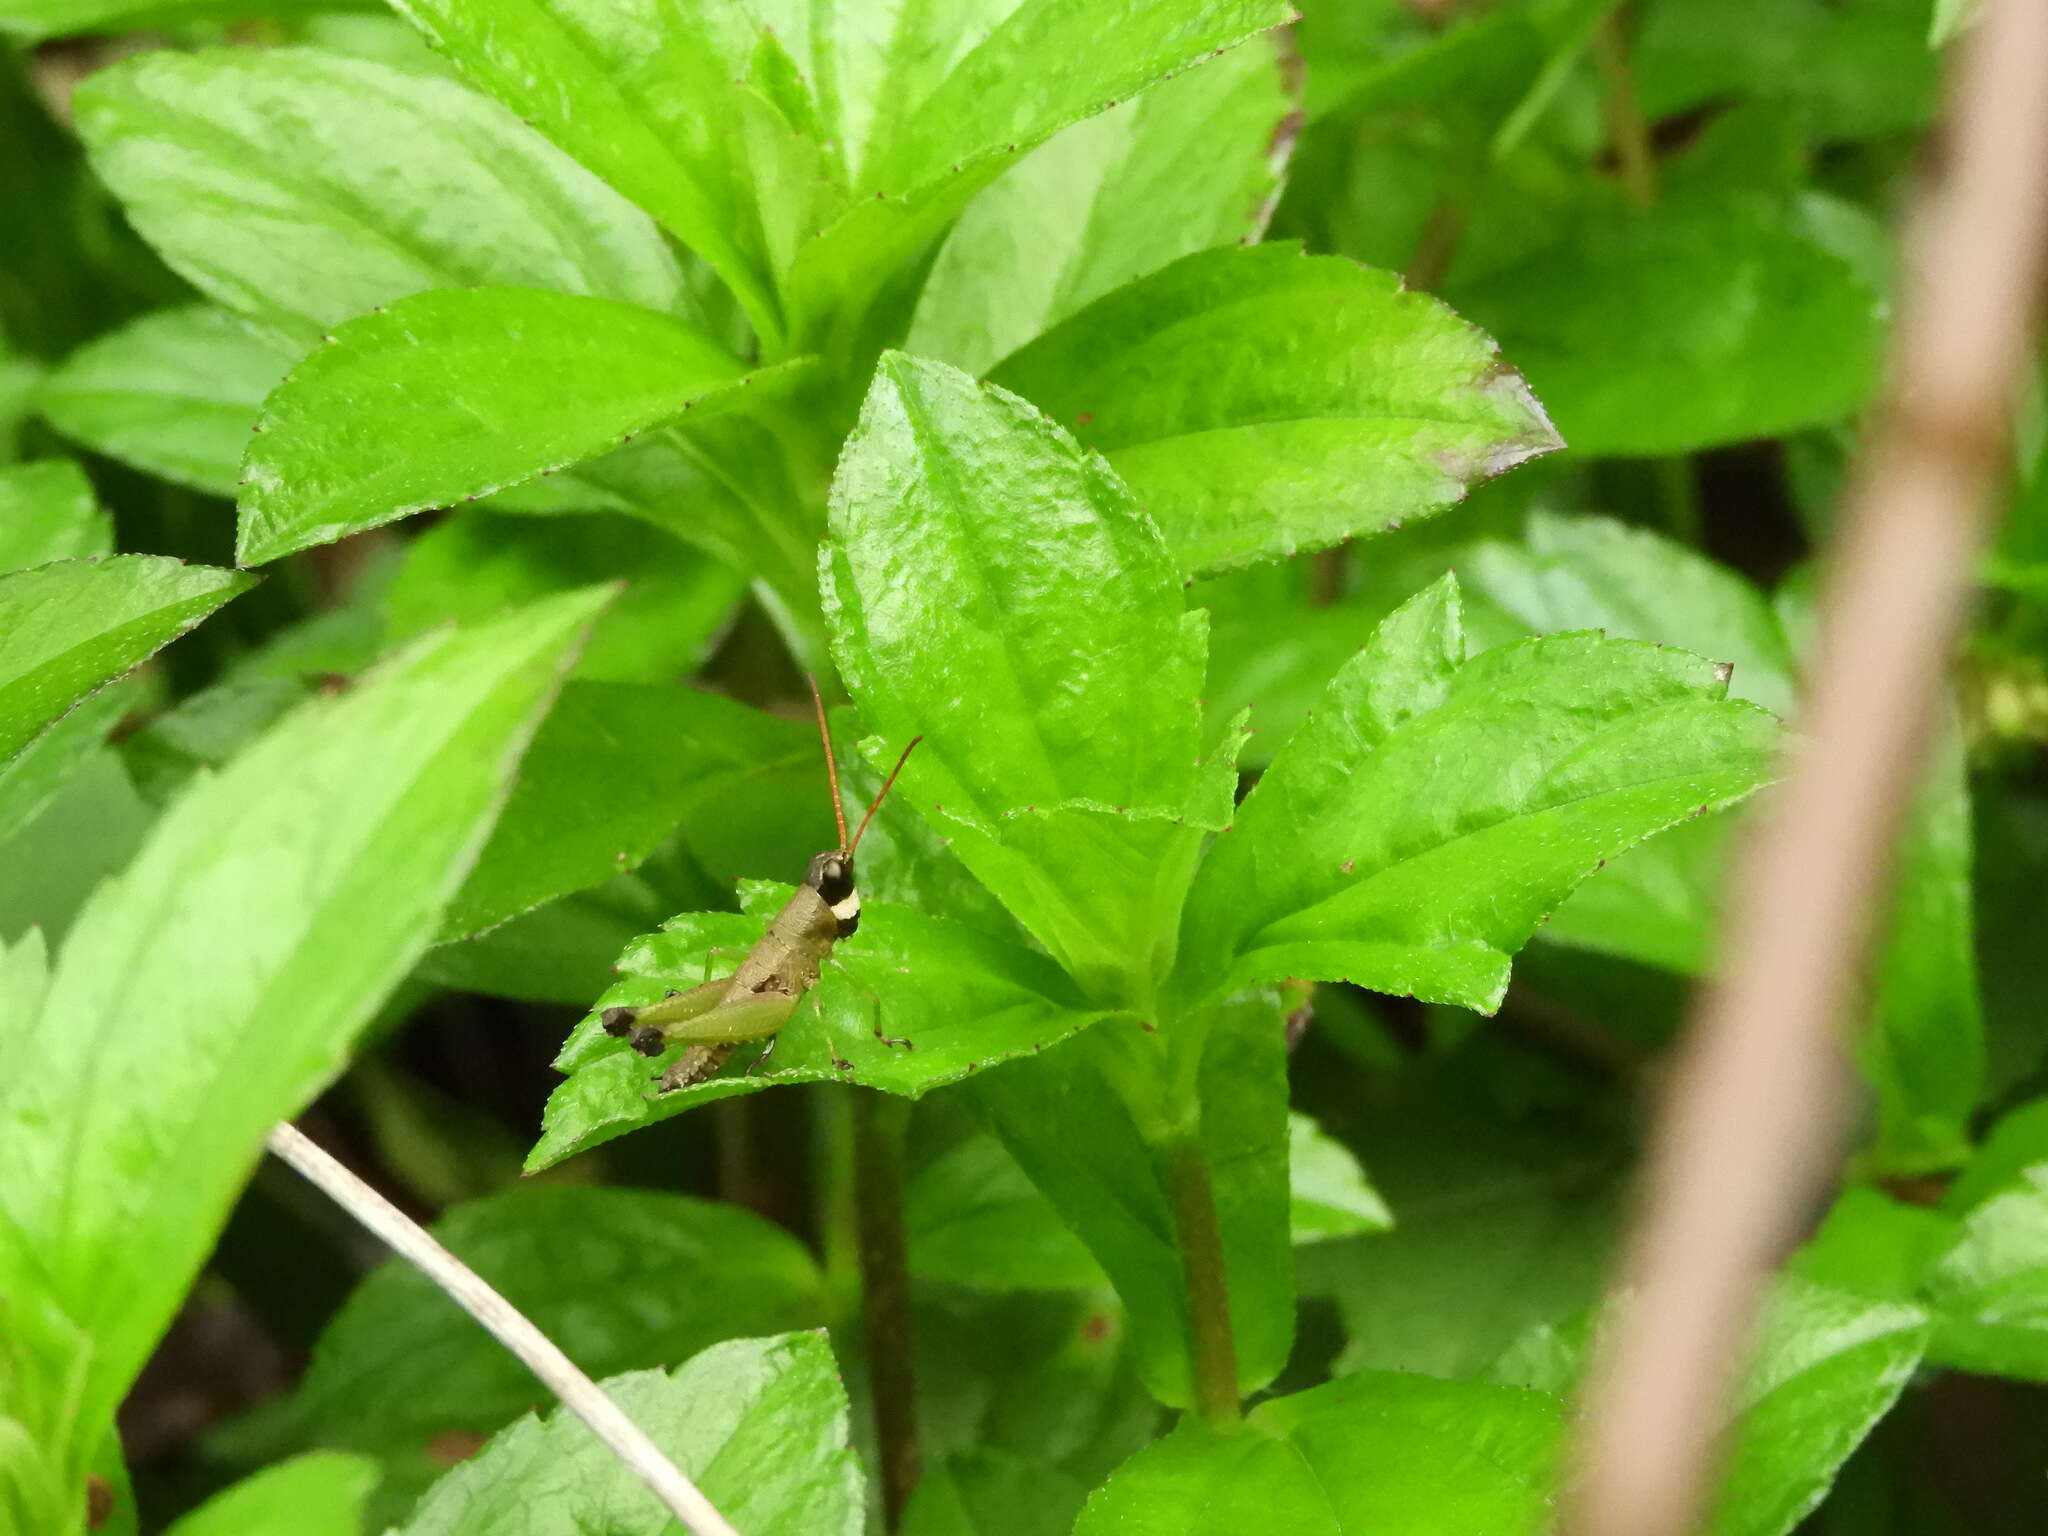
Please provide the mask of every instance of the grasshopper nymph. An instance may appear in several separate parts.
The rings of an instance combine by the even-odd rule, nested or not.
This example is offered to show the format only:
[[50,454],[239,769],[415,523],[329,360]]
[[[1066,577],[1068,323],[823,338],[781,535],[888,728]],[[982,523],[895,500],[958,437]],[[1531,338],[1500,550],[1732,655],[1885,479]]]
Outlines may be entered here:
[[[691,1044],[657,1079],[663,1094],[701,1082],[717,1074],[742,1041],[769,1038],[755,1067],[766,1061],[801,998],[815,985],[836,941],[856,932],[861,904],[855,877],[854,852],[870,821],[921,737],[908,743],[849,841],[829,728],[814,678],[811,689],[825,755],[840,845],[812,856],[801,884],[735,972],[646,1006],[606,1008],[601,1025],[645,1055],[657,1056],[674,1043]],[[886,1043],[910,1048],[910,1041],[887,1038],[877,1026],[876,1035]]]

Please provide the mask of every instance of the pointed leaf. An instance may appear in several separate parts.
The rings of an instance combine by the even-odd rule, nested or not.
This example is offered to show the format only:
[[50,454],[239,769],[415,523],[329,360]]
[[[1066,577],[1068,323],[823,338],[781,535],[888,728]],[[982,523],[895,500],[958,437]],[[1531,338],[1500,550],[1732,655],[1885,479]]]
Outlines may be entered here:
[[492,284],[536,286],[670,310],[683,291],[676,265],[645,216],[498,106],[448,81],[314,50],[236,49],[195,53],[155,51],[97,73],[77,94],[78,125],[100,174],[119,196],[136,228],[201,292],[303,350],[341,320],[426,289]]
[[[555,1065],[571,1077],[549,1098],[541,1139],[528,1158],[529,1172],[706,1101],[789,1082],[851,1082],[913,1097],[1016,1056],[1038,1052],[1101,1017],[1074,1005],[1067,982],[1039,955],[952,922],[879,902],[865,902],[858,933],[835,944],[830,965],[775,1039],[772,1060],[757,1072],[747,1070],[766,1042],[742,1045],[720,1077],[658,1096],[653,1082],[682,1048],[648,1059],[602,1031],[599,1015],[607,1007],[649,1003],[735,969],[764,932],[768,916],[788,899],[790,888],[751,881],[746,892],[751,915],[689,913],[627,948],[616,966],[622,977],[572,1033]],[[886,1045],[877,1033],[910,1040],[910,1048]]]
[[1930,1352],[1937,1361],[1960,1369],[2048,1382],[2048,1161],[2030,1167],[1963,1216],[1960,1234],[1925,1277],[1924,1294],[1937,1319]]
[[[802,1243],[757,1215],[731,1206],[645,1190],[525,1185],[458,1206],[433,1226],[436,1236],[511,1301],[593,1377],[683,1360],[722,1338],[775,1332],[817,1320],[819,1275]],[[418,1450],[445,1430],[495,1431],[530,1407],[540,1392],[530,1373],[413,1267],[390,1259],[362,1283],[322,1332],[309,1369],[287,1410],[325,1442],[380,1452]]]
[[257,564],[422,510],[476,498],[597,455],[692,410],[701,415],[746,405],[758,392],[742,386],[788,379],[791,366],[752,375],[717,345],[681,321],[630,304],[528,288],[423,293],[340,326],[266,399],[244,467],[238,559]]
[[[750,1536],[861,1536],[865,1510],[860,1464],[848,1444],[848,1405],[830,1348],[821,1332],[736,1341],[711,1347],[672,1372],[646,1371],[610,1378],[599,1385],[693,1480],[727,1519]],[[672,1518],[638,1479],[574,1417],[559,1408],[549,1419],[524,1418],[437,1482],[393,1536],[560,1536],[560,1532],[602,1530],[606,1536],[656,1536],[675,1528]]]
[[833,486],[824,598],[839,664],[868,724],[886,744],[925,739],[905,771],[903,793],[1012,912],[1083,982],[1114,991],[1163,964],[1201,826],[1222,822],[1235,778],[1227,752],[1204,747],[1198,699],[1206,639],[1199,617],[1183,612],[1179,584],[1156,530],[1112,474],[1021,400],[949,368],[893,353],[881,365]]
[[1386,530],[1457,503],[1471,486],[1562,445],[1521,376],[1501,361],[1492,342],[1429,295],[1403,290],[1399,277],[1335,257],[1303,257],[1296,245],[1280,244],[1213,251],[1192,256],[1097,301],[995,369],[993,379],[1030,399],[1111,461],[1159,522],[1183,570],[1200,571],[1248,563]]
[[22,748],[38,731],[101,686],[123,674],[254,583],[250,576],[151,556],[119,556],[101,560],[67,560],[0,577],[0,761]]
[[0,1088],[0,1154],[14,1174],[0,1192],[0,1248],[30,1247],[96,1344],[79,1422],[104,1426],[213,1244],[270,1124],[296,1112],[340,1067],[352,1038],[426,947],[439,914],[491,822],[517,756],[604,594],[577,593],[461,634],[445,633],[398,656],[349,692],[303,704],[217,775],[197,781],[163,816],[126,873],[99,888],[71,931],[36,1025],[9,1055],[17,1069]]
[[267,340],[226,311],[201,304],[150,313],[74,351],[46,380],[37,394],[37,405],[52,425],[79,443],[152,474],[217,496],[233,497],[250,431],[263,400],[288,370],[298,351]]
[[24,569],[57,560],[100,557],[113,553],[112,520],[99,506],[91,484],[80,467],[70,460],[54,459],[0,467],[0,573]]
[[1658,830],[1749,793],[1769,776],[1776,744],[1775,721],[1756,707],[1722,698],[1726,677],[1714,664],[1680,651],[1569,634],[1498,649],[1464,661],[1455,582],[1448,577],[1398,610],[1333,682],[1320,707],[1280,753],[1205,862],[1190,902],[1186,980],[1199,991],[1280,975],[1335,979],[1491,1012],[1505,989],[1509,958],[1558,902],[1601,863]]

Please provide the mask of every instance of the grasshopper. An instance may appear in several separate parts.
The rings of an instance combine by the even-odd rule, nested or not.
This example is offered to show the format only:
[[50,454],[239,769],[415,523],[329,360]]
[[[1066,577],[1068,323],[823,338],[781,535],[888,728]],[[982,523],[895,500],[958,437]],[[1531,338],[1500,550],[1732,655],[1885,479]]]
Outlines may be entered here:
[[[849,840],[830,732],[814,677],[810,686],[824,751],[839,845],[810,858],[802,883],[735,971],[647,1006],[606,1008],[601,1018],[603,1028],[645,1055],[656,1056],[675,1043],[688,1041],[690,1048],[658,1076],[659,1092],[667,1093],[707,1080],[720,1070],[742,1042],[767,1037],[768,1043],[750,1071],[765,1063],[800,1000],[815,986],[836,941],[856,932],[861,911],[853,856],[863,834],[921,737],[909,742]],[[875,1033],[885,1043],[910,1048],[911,1042],[884,1036],[878,1024]]]

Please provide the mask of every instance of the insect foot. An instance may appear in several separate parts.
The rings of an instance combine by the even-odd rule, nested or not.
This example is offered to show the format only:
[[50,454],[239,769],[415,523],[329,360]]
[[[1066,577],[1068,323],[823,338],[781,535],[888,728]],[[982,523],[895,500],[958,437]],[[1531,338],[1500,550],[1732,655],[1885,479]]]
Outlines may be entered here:
[[887,1046],[900,1046],[907,1050],[914,1050],[914,1043],[908,1038],[886,1036],[878,1025],[873,1032],[878,1041]]
[[658,1056],[666,1049],[667,1041],[662,1030],[654,1026],[639,1026],[632,1029],[629,1037],[629,1043],[633,1049],[646,1056]]
[[606,1033],[615,1037],[623,1037],[632,1026],[637,1014],[637,1009],[623,1006],[613,1006],[604,1010],[601,1015],[601,1024]]

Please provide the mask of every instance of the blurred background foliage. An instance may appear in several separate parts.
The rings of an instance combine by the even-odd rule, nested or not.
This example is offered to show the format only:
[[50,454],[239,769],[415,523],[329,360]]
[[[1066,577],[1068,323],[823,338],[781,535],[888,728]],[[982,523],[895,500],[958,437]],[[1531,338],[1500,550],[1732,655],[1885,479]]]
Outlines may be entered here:
[[[1291,157],[1268,235],[1401,272],[1494,334],[1570,444],[1403,534],[1198,582],[1217,634],[1208,703],[1219,718],[1253,705],[1252,770],[1378,618],[1447,568],[1458,571],[1481,643],[1574,627],[1669,642],[1735,662],[1734,690],[1780,712],[1793,707],[1810,558],[1843,482],[1884,357],[1898,219],[1931,143],[1946,39],[1964,8],[1907,0],[1307,0],[1286,45],[1299,110],[1273,148]],[[372,1047],[308,1120],[418,1215],[452,1211],[448,1234],[607,1372],[675,1360],[716,1338],[845,1319],[852,1282],[838,1109],[785,1093],[721,1103],[517,1185],[558,1044],[626,941],[680,910],[733,905],[734,876],[788,876],[825,836],[788,809],[814,803],[811,745],[792,735],[648,745],[694,765],[702,807],[633,870],[433,953],[392,1005]],[[1604,1272],[1648,1087],[1713,941],[1712,876],[1732,828],[1710,819],[1649,844],[1585,886],[1522,957],[1498,1020],[1325,986],[1293,1061],[1295,1105],[1358,1158],[1397,1219],[1392,1231],[1342,1180],[1321,1228],[1296,1205],[1303,1317],[1284,1390],[1367,1366],[1477,1376],[1526,1331],[1590,1304]],[[203,0],[0,0],[0,488],[0,537],[10,499],[70,494],[111,520],[113,548],[231,565],[235,516],[211,468],[244,431],[269,380],[130,228],[71,131],[71,91],[108,62],[142,50],[310,44],[422,76],[446,73],[403,24],[374,10]],[[66,772],[0,835],[0,939],[39,923],[56,939],[93,883],[126,863],[172,787],[228,755],[287,704],[425,625],[618,574],[634,579],[578,674],[590,683],[679,680],[786,711],[797,680],[771,617],[739,576],[645,524],[606,513],[536,522],[474,508],[297,555],[119,690]],[[1955,670],[1953,725],[1918,812],[1871,1014],[1863,1193],[1897,1206],[1934,1203],[1990,1124],[2048,1093],[2048,949],[2040,935],[2048,820],[2048,412],[2034,391],[2017,423],[2010,503]],[[453,1391],[389,1390],[382,1512],[525,1405],[521,1385],[401,1274],[356,1284],[377,1256],[314,1194],[268,1167],[243,1199],[204,1283],[128,1405],[123,1430],[145,1508],[175,1512],[267,1457],[329,1442],[370,1358],[429,1350]],[[928,1455],[951,1461],[944,1496],[969,1501],[1034,1463],[1037,1491],[1066,1510],[1160,1425],[1124,1354],[1114,1298],[998,1146],[941,1097],[916,1106],[910,1200]],[[2038,1529],[2048,1390],[2011,1378],[1928,1369],[1805,1527],[1832,1536],[1994,1536]],[[151,364],[94,351],[117,335],[161,343]],[[677,1296],[674,1275],[708,1272],[718,1294]],[[561,1191],[607,1185],[568,1215]]]

